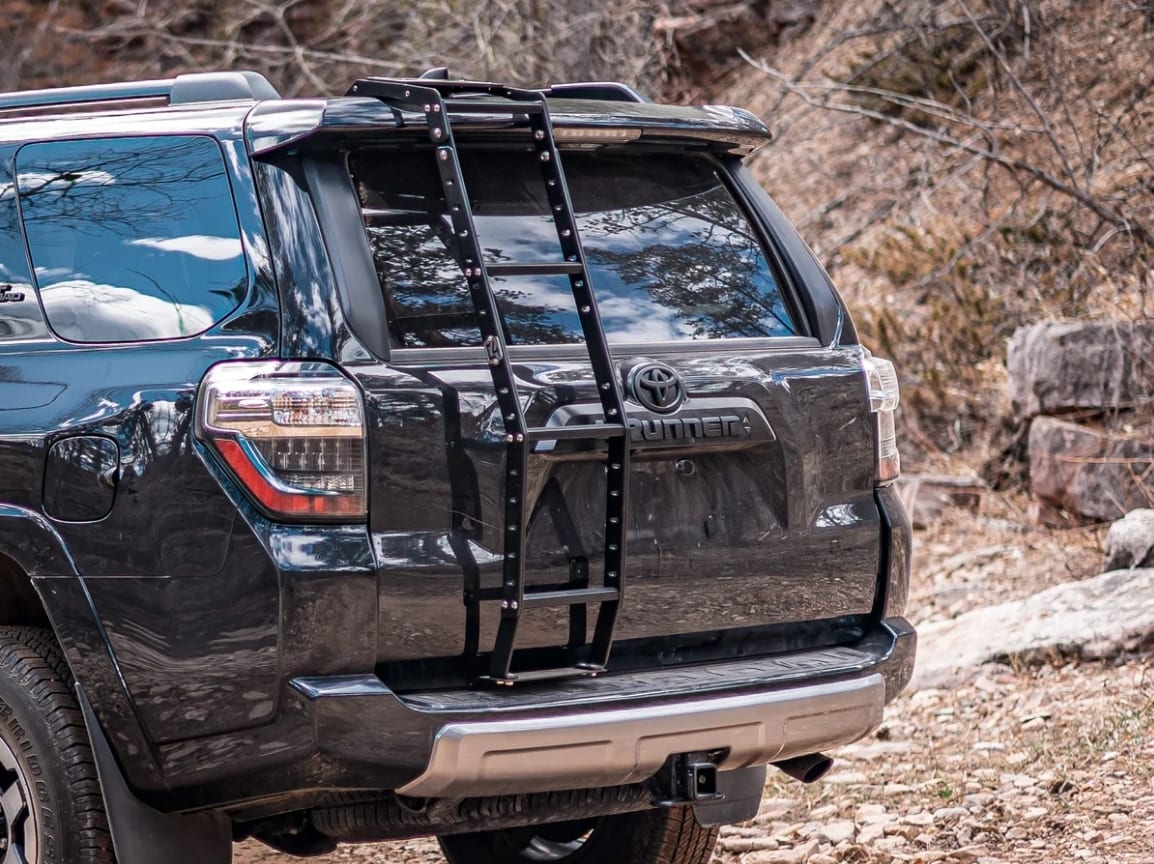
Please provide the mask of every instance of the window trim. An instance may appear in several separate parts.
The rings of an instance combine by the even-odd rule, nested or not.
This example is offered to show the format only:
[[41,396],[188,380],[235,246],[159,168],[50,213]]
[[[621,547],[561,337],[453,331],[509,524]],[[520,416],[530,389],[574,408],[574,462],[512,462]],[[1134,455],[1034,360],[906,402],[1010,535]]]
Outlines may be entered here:
[[[793,335],[770,337],[738,337],[722,339],[706,339],[651,342],[610,342],[608,348],[614,360],[640,356],[662,356],[699,353],[712,355],[759,351],[786,351],[814,349],[822,347],[820,340],[811,336]],[[393,363],[398,366],[463,365],[489,365],[485,350],[480,346],[436,347],[419,346],[402,349],[393,356]],[[588,360],[589,355],[584,343],[555,343],[535,345],[509,345],[509,361],[529,363],[540,361]]]

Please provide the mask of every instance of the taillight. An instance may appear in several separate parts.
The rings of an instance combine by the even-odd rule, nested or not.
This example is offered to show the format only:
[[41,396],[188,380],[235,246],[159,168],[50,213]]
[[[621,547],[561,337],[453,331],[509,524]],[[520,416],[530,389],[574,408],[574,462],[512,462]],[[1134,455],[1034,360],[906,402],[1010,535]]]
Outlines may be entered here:
[[356,521],[366,516],[365,432],[362,399],[358,388],[335,368],[319,362],[256,361],[218,364],[208,371],[201,385],[197,415],[197,436],[214,449],[248,493],[271,517]]
[[871,356],[867,353],[864,360],[864,365],[872,411],[875,419],[876,454],[876,483],[881,485],[893,482],[900,475],[900,458],[897,445],[895,422],[895,413],[900,400],[900,393],[896,370],[892,361]]

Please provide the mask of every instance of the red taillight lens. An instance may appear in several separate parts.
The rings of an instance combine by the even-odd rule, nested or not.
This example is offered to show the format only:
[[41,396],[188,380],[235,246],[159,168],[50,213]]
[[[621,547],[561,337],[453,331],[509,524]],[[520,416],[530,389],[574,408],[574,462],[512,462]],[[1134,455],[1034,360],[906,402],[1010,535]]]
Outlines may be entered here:
[[202,384],[197,415],[197,437],[212,446],[249,494],[271,515],[302,519],[314,518],[350,520],[364,519],[366,512],[365,439],[363,404],[358,388],[334,368],[323,363],[262,361],[218,364],[208,372]]

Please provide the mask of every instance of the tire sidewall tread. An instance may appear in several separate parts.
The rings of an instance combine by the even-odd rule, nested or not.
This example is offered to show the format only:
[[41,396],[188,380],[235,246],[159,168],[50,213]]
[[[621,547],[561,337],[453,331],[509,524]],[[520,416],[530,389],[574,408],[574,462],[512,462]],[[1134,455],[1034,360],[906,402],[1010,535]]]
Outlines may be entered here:
[[28,782],[29,805],[34,811],[39,830],[40,860],[28,864],[114,864],[114,856],[94,761],[83,720],[72,689],[74,681],[51,632],[28,627],[0,626],[0,735],[14,752]]

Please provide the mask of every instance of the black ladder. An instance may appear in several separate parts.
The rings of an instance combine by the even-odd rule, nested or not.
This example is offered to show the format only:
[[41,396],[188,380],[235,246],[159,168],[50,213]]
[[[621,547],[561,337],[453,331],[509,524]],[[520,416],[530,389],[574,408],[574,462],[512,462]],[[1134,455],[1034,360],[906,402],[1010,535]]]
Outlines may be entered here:
[[[577,675],[595,675],[606,668],[624,588],[625,526],[629,464],[629,446],[624,405],[590,280],[544,94],[487,83],[371,78],[356,82],[347,95],[377,98],[395,110],[423,114],[433,146],[453,236],[445,243],[466,277],[504,425],[507,451],[504,485],[505,532],[501,587],[483,589],[466,578],[465,603],[474,621],[480,603],[500,601],[500,621],[486,679],[501,685]],[[528,428],[504,336],[501,315],[490,276],[568,275],[597,387],[605,423],[550,428]],[[508,117],[511,122],[525,119],[539,162],[563,260],[552,263],[484,263],[448,113]],[[604,571],[601,586],[590,586],[587,570],[572,566],[570,583],[526,590],[524,574],[526,514],[524,495],[529,449],[535,441],[606,441],[606,474]],[[582,661],[569,667],[515,672],[511,669],[519,620],[525,609],[537,607],[570,607],[571,625],[580,622],[580,639],[584,643],[585,607],[599,604],[592,642]]]

